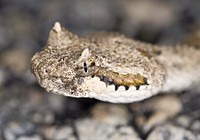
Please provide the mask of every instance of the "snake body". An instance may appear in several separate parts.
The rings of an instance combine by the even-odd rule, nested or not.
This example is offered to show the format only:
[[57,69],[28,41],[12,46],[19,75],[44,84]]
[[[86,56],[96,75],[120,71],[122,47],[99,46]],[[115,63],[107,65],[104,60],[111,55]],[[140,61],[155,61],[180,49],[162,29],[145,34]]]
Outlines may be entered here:
[[31,65],[32,71],[41,86],[54,93],[74,97],[87,97],[115,103],[128,103],[142,100],[161,92],[174,91],[179,91],[194,87],[200,83],[200,48],[187,45],[167,46],[161,46],[153,45],[133,40],[128,38],[123,35],[116,33],[107,33],[101,32],[92,34],[84,37],[80,37],[70,32],[61,26],[57,21],[50,32],[48,40],[46,45],[41,52],[36,53],[31,60]]

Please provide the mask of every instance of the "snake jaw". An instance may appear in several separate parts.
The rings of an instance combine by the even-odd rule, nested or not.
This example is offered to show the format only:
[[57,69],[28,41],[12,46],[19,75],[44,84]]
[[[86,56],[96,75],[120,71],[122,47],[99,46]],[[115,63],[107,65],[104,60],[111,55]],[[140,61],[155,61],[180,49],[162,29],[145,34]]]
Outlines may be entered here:
[[[87,77],[81,87],[83,89],[88,89],[89,92],[87,94],[88,97],[93,98],[95,98],[104,101],[116,103],[128,103],[136,101],[139,101],[149,97],[153,95],[160,90],[159,88],[154,88],[150,85],[141,85],[138,89],[137,86],[129,86],[128,90],[127,88],[126,90],[126,86],[121,85],[117,85],[113,83],[112,84],[108,84],[103,80],[96,76],[92,78]],[[154,94],[152,94],[153,92]]]

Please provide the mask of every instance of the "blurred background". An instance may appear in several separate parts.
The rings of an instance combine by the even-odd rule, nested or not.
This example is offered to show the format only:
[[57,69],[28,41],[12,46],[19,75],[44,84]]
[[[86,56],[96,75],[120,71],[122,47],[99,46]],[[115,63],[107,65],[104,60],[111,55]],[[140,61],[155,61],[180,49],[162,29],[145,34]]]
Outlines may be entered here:
[[172,45],[176,44],[182,40],[199,26],[200,22],[200,0],[98,0],[0,0],[0,140],[62,140],[125,139],[143,139],[154,140],[157,138],[165,140],[178,138],[193,139],[200,139],[200,97],[199,93],[188,91],[182,93],[169,95],[161,95],[142,102],[124,105],[105,103],[91,99],[76,99],[55,95],[48,93],[42,88],[38,84],[30,71],[30,60],[34,53],[40,51],[45,44],[50,30],[55,22],[58,21],[65,27],[71,31],[81,36],[90,33],[98,31],[116,31],[124,34],[131,38],[156,44]]

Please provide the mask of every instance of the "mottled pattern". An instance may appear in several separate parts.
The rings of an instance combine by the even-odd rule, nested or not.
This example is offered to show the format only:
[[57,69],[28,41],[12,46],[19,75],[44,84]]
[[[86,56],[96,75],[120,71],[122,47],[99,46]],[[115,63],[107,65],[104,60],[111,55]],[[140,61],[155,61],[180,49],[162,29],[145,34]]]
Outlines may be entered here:
[[87,97],[99,99],[104,101],[128,103],[129,102],[139,101],[149,97],[162,91],[177,90],[182,90],[190,87],[199,82],[200,74],[198,73],[200,69],[200,50],[194,47],[184,46],[178,46],[174,47],[168,46],[155,46],[130,39],[117,33],[97,33],[84,37],[79,37],[71,33],[62,27],[56,22],[54,26],[50,32],[47,44],[41,52],[37,53],[33,56],[31,64],[33,72],[41,86],[54,93],[75,97]]

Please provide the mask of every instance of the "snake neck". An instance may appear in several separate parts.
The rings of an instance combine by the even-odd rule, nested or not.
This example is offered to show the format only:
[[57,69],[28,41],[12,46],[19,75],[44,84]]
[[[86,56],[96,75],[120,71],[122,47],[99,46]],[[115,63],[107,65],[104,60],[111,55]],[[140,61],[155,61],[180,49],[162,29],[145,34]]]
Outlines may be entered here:
[[163,90],[164,92],[171,91],[178,91],[185,90],[190,88],[195,87],[200,83],[200,49],[196,47],[192,47],[185,45],[181,45],[183,46],[169,47],[160,47],[156,48],[159,49],[161,53],[160,55],[156,57],[157,61],[162,64],[166,72],[165,82],[163,86]]

